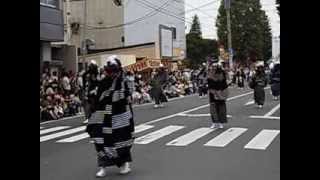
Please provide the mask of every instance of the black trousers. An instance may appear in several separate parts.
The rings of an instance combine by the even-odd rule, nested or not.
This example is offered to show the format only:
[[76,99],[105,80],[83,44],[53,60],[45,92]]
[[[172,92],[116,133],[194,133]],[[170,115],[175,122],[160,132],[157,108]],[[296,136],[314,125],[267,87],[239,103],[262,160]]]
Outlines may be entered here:
[[214,123],[227,123],[227,114],[226,101],[214,101],[210,102],[210,111],[213,124]]
[[206,95],[208,90],[207,91],[207,87],[205,86],[199,86],[199,96]]

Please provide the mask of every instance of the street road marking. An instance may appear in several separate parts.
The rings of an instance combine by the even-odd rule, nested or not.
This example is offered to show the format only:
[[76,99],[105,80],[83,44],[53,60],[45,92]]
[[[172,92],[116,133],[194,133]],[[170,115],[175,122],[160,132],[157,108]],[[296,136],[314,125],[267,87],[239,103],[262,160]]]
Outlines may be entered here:
[[246,128],[231,128],[229,129],[217,136],[216,137],[205,144],[203,145],[205,146],[222,147],[226,146],[228,144],[239,136],[247,130]]
[[81,134],[67,138],[59,140],[59,141],[56,142],[60,143],[69,143],[78,141],[84,139],[89,138],[89,134],[87,133],[83,133]]
[[[177,116],[181,114],[186,114],[190,112],[198,110],[204,108],[209,107],[209,104],[205,104],[207,105],[204,105],[194,108],[184,111],[170,115],[160,118],[156,119],[155,120],[144,123],[142,124],[150,124],[161,121],[172,118],[173,117]],[[227,101],[233,100],[250,94],[253,94],[253,91],[239,95],[228,98]],[[269,86],[268,88],[264,88],[266,89],[270,88]]]
[[[75,136],[73,136],[69,138],[62,139],[56,142],[61,143],[70,143],[74,142],[84,139],[91,137],[87,134],[89,133],[83,133]],[[135,127],[135,133],[138,133],[154,127],[155,126],[145,125],[140,125]]]
[[[58,122],[66,120],[71,120],[75,118],[84,117],[84,115],[78,115],[76,116],[66,117],[59,120],[53,120],[40,123],[40,125],[45,124],[51,123],[54,122]],[[173,101],[185,98],[190,97],[196,96],[196,94],[192,94],[194,95],[183,96],[185,97],[179,97],[168,99],[169,103],[171,101]],[[148,105],[152,105],[155,103],[151,102],[153,103],[148,103],[137,105],[133,105],[133,108],[138,107],[146,106]]]
[[275,119],[280,120],[280,117],[272,116],[248,116],[251,118],[264,119]]
[[[190,97],[196,96],[198,94],[194,94],[190,95],[181,97],[177,97],[169,99],[168,100],[169,102],[181,99],[185,98]],[[147,103],[141,104],[133,105],[133,107],[141,107],[149,105],[153,105],[155,103],[153,102],[149,103]]]
[[185,127],[183,126],[179,126],[171,125],[154,132],[153,132],[140,137],[135,140],[135,144],[146,144],[150,143],[154,141],[170,134],[183,128]]
[[60,127],[55,127],[43,130],[40,130],[40,135],[45,134],[56,131],[62,130],[70,127],[68,126],[58,126]]
[[135,133],[137,133],[150,129],[154,127],[154,126],[142,124],[135,127]]
[[276,112],[280,107],[280,102],[278,105],[274,107],[271,111],[264,115],[266,117],[270,116]]
[[217,129],[205,128],[200,128],[195,130],[194,130],[172,141],[166,144],[166,145],[177,146],[185,146],[197,140],[213,131]]
[[274,139],[280,132],[279,130],[263,130],[253,138],[244,148],[247,149],[254,149],[265,150],[270,144]]
[[72,120],[76,118],[84,117],[84,115],[75,115],[77,116],[72,116],[63,118],[58,120],[54,120],[46,121],[39,124],[41,125],[50,123],[63,121],[68,120]]
[[43,129],[43,127],[40,127],[40,129]]
[[67,135],[82,131],[84,131],[86,128],[86,126],[80,126],[80,127],[64,131],[58,133],[52,134],[45,136],[40,137],[40,142],[42,142],[57,138]]
[[248,102],[244,105],[246,106],[254,104],[254,102],[256,101],[252,100]]
[[[209,113],[205,114],[179,114],[176,116],[180,116],[193,117],[208,117],[209,116],[210,118],[211,114]],[[233,117],[231,115],[227,115],[228,119],[229,118]]]

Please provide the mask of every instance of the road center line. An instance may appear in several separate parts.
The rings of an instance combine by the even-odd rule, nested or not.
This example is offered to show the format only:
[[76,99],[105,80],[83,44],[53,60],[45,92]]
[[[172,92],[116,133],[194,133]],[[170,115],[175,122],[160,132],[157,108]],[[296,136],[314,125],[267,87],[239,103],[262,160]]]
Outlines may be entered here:
[[250,118],[259,119],[273,119],[280,120],[280,117],[270,116],[249,116]]
[[[170,115],[160,118],[156,119],[155,120],[144,123],[142,123],[146,125],[155,123],[161,121],[172,118],[176,116],[178,116],[182,114],[186,114],[190,112],[198,110],[204,108],[209,107],[209,104],[205,104],[207,105],[204,105],[194,108],[184,111]],[[243,94],[231,97],[226,100],[228,101],[232,100],[246,96],[254,93],[253,92],[253,91]]]

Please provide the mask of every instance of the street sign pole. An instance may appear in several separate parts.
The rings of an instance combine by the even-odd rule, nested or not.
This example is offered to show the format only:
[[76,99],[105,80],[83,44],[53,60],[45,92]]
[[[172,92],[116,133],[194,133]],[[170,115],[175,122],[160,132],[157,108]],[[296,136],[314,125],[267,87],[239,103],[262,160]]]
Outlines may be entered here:
[[233,60],[232,43],[231,26],[230,9],[231,4],[231,0],[224,0],[225,4],[225,8],[227,17],[227,23],[228,37],[228,41],[229,57],[229,68],[232,69],[233,69]]

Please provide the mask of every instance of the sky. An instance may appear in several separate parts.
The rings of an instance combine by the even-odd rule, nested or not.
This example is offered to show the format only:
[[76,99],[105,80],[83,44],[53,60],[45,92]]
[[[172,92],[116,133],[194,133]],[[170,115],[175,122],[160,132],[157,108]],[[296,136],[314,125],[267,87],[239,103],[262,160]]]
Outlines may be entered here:
[[[192,21],[192,17],[196,14],[197,14],[200,20],[203,38],[217,39],[215,22],[218,14],[218,9],[220,5],[221,0],[185,0],[185,5],[186,15],[185,13],[186,18],[189,22]],[[268,16],[272,30],[273,37],[274,36],[279,36],[280,34],[280,18],[277,12],[275,1],[276,0],[260,0],[260,1],[262,5],[262,9],[265,10]],[[191,25],[188,23],[186,23],[187,28],[186,29],[186,33],[188,33]],[[187,11],[189,10],[198,7],[202,6],[203,5],[207,5],[193,11]]]

